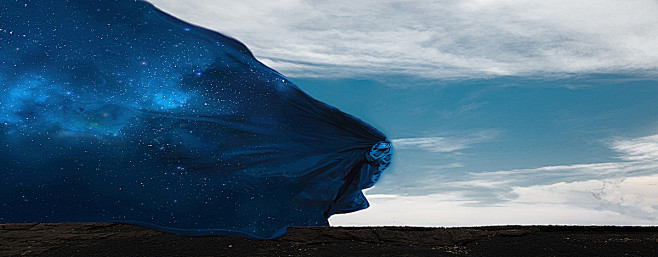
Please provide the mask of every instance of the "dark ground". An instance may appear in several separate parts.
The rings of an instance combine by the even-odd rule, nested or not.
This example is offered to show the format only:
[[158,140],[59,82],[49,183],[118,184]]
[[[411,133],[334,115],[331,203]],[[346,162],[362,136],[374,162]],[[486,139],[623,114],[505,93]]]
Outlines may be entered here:
[[346,256],[658,256],[658,227],[594,227],[572,226],[510,226],[455,228],[384,227],[298,227],[289,229],[289,233],[280,238],[272,240],[261,240],[214,236],[210,237],[183,237],[130,225],[110,223],[76,223],[42,224],[31,223],[27,224],[0,224],[0,256],[329,256],[333,257]]

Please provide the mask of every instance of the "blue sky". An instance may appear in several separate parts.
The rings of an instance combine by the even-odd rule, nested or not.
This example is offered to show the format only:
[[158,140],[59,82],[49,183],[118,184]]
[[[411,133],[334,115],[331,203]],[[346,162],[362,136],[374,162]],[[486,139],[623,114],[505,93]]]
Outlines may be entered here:
[[247,45],[259,60],[285,75],[314,97],[358,117],[380,129],[393,141],[396,152],[393,164],[375,187],[366,193],[372,205],[368,210],[330,218],[331,225],[391,225],[456,226],[502,224],[580,224],[657,225],[658,209],[658,41],[658,3],[650,0],[613,1],[530,1],[510,0],[420,1],[273,1],[151,0],[156,6],[184,20],[234,37]]

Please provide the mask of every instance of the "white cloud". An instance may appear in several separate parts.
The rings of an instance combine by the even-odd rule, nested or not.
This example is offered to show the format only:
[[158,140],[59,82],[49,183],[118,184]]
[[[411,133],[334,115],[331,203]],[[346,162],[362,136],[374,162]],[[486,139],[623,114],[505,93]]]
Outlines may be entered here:
[[433,152],[439,152],[444,153],[453,152],[464,149],[469,148],[474,144],[481,143],[493,140],[497,135],[499,131],[492,130],[488,130],[477,133],[461,136],[452,136],[422,137],[406,138],[392,139],[391,141],[395,149],[418,149]]
[[[658,225],[658,221],[655,217],[656,207],[649,207],[649,211],[642,215],[638,215],[627,212],[620,212],[618,208],[599,208],[596,204],[604,205],[612,202],[599,200],[587,191],[603,184],[592,182],[584,186],[576,185],[575,188],[554,186],[554,188],[532,188],[525,191],[519,191],[522,195],[516,200],[493,205],[477,206],[458,193],[425,195],[419,196],[394,196],[378,197],[378,195],[366,195],[372,205],[368,209],[353,213],[336,215],[329,219],[331,226],[473,226],[496,225],[601,225]],[[642,191],[651,194],[643,197],[658,197],[654,187],[653,191]],[[571,200],[576,200],[584,205],[574,204]],[[637,206],[631,206],[630,210],[638,210]]]
[[393,139],[392,142],[396,149],[421,149],[426,150],[432,152],[451,152],[462,149],[467,148],[466,142],[461,142],[458,140],[454,141],[443,137],[425,137],[423,138],[411,138]]
[[651,221],[658,223],[658,175],[652,175],[650,176],[645,176],[599,180],[580,181],[568,183],[562,182],[549,185],[543,185],[524,187],[514,187],[512,191],[519,196],[511,203],[551,203],[593,209],[606,210],[618,212],[621,214]]
[[658,135],[650,136],[627,140],[623,140],[617,141],[612,143],[612,149],[621,153],[622,154],[620,158],[631,161],[658,161]]
[[403,74],[431,78],[480,77],[496,75],[518,75],[571,72],[607,72],[658,69],[658,43],[658,2],[651,0],[588,0],[578,1],[558,0],[534,1],[510,0],[478,0],[452,1],[414,0],[407,1],[379,0],[352,1],[340,0],[330,2],[291,0],[267,1],[247,0],[241,1],[191,0],[150,0],[158,7],[182,19],[232,36],[247,44],[261,61],[291,77],[355,77],[371,75]]
[[460,192],[415,196],[395,195],[365,194],[371,204],[370,208],[356,213],[335,215],[330,218],[330,223],[335,226],[401,226],[463,226],[527,224],[594,225],[658,225],[658,175],[619,179],[591,180],[568,183],[561,182],[553,184],[522,187],[513,187],[512,192],[518,196],[508,201],[487,205],[475,205],[476,201],[470,200],[468,196]]

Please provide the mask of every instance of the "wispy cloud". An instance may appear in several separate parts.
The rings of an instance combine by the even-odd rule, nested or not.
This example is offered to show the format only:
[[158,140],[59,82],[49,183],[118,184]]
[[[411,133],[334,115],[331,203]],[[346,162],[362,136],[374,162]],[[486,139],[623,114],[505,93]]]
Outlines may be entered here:
[[393,139],[392,142],[396,149],[419,149],[426,150],[432,152],[451,152],[462,149],[467,148],[467,143],[459,140],[452,140],[447,138],[441,137],[424,137],[420,138],[411,138]]
[[155,5],[176,16],[188,21],[235,37],[248,45],[260,60],[287,75],[294,77],[356,77],[377,74],[381,75],[400,74],[432,78],[477,77],[574,72],[605,72],[639,70],[655,70],[658,66],[658,17],[658,2],[651,0],[591,0],[575,1],[559,0],[533,1],[511,0],[478,0],[452,1],[414,0],[409,1],[379,0],[352,1],[340,0],[327,2],[319,1],[284,0],[275,1],[149,0]]
[[488,130],[467,135],[447,136],[425,137],[401,138],[391,140],[395,149],[400,149],[423,150],[431,152],[439,152],[444,153],[453,152],[471,147],[474,144],[481,143],[493,140],[499,132],[495,130]]
[[658,135],[650,136],[627,140],[621,140],[613,142],[611,148],[621,154],[620,158],[625,160],[634,161],[658,161]]

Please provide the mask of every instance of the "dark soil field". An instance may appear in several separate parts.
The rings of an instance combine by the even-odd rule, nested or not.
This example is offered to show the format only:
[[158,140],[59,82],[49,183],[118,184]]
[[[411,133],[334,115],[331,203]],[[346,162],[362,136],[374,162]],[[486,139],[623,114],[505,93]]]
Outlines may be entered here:
[[75,223],[41,224],[32,223],[28,224],[0,224],[0,256],[328,256],[332,257],[347,256],[658,256],[658,227],[605,227],[571,226],[508,226],[453,228],[392,227],[293,227],[285,236],[272,240],[261,240],[218,236],[198,237],[185,237],[160,232],[136,226],[111,223]]

